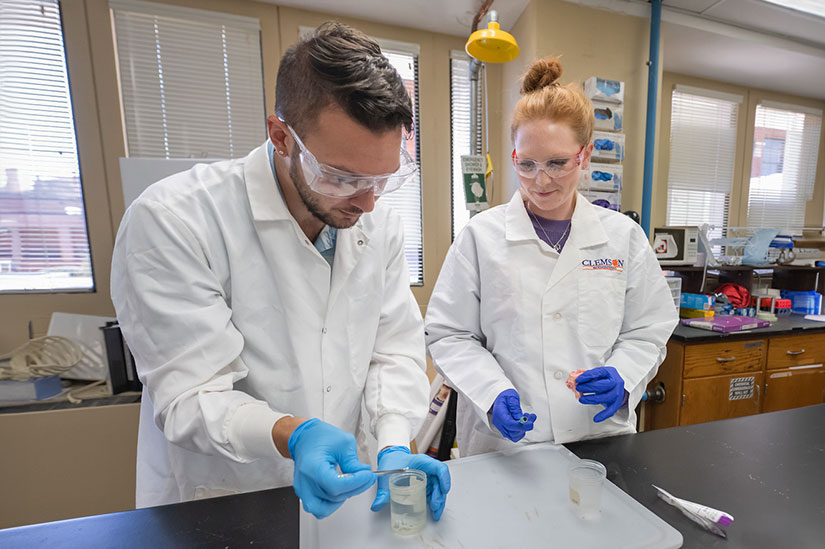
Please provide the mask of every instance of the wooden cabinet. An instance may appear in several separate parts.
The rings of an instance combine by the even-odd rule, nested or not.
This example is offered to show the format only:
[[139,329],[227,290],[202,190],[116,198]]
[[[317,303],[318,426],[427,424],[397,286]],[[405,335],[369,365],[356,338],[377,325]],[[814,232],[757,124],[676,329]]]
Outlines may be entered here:
[[810,333],[802,335],[787,335],[786,331],[783,335],[765,335],[748,339],[727,338],[697,343],[673,339],[668,344],[668,354],[655,377],[648,386],[648,390],[664,389],[665,401],[645,403],[642,428],[647,430],[699,423],[816,404],[825,402],[825,333]]
[[761,397],[764,372],[759,371],[755,373],[742,373],[683,380],[681,411],[679,425],[686,425],[755,414],[761,412]]
[[825,363],[825,334],[818,334],[771,337],[768,354],[767,369],[776,369]]
[[685,378],[697,377],[729,373],[758,371],[762,369],[767,345],[764,339],[752,341],[736,341],[687,346],[685,350],[684,373]]
[[763,412],[769,412],[816,404],[825,403],[825,365],[820,364],[809,366],[801,366],[780,370],[768,370],[766,374]]

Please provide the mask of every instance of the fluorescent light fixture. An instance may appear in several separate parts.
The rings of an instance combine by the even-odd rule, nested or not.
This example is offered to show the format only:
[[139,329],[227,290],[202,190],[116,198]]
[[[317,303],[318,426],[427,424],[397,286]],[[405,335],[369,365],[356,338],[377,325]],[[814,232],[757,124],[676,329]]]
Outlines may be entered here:
[[814,15],[825,19],[825,0],[765,0],[766,2],[804,13]]

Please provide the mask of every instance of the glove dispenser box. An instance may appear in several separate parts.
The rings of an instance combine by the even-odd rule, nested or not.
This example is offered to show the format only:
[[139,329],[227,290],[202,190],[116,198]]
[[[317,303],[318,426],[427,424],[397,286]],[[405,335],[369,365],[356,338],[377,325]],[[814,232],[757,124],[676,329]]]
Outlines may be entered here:
[[581,190],[617,192],[622,190],[622,175],[623,169],[621,164],[614,164],[591,162],[589,168],[582,170],[581,177],[580,186]]
[[589,201],[594,204],[617,212],[621,211],[621,192],[588,191],[581,191],[581,194]]
[[624,159],[625,141],[625,134],[600,131],[593,131],[593,138],[594,148],[590,157],[595,161],[600,162],[620,162]]
[[594,109],[594,129],[602,131],[622,132],[623,128],[623,105],[593,100],[592,105]]
[[624,82],[606,79],[593,76],[587,79],[584,84],[585,95],[592,100],[603,101],[613,103],[623,103],[624,95]]

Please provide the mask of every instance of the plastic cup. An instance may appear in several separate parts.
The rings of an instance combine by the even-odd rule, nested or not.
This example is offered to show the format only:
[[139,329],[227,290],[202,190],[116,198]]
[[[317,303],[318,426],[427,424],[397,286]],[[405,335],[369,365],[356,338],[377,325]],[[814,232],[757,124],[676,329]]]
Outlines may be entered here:
[[410,470],[404,472],[392,474],[389,479],[391,527],[394,533],[404,536],[417,534],[425,527],[427,510],[426,495],[427,481],[426,474],[419,470]]
[[601,500],[602,486],[606,477],[606,469],[602,464],[596,461],[584,459],[572,464],[568,469],[570,502],[576,515],[580,518],[590,520],[599,518],[601,510]]

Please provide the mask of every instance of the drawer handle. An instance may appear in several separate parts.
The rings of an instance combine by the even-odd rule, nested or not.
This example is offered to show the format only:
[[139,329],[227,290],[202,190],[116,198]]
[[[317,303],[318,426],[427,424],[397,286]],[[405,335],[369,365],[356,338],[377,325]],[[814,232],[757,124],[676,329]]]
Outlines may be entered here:
[[787,350],[786,353],[788,355],[794,356],[803,354],[805,351],[804,347],[802,350],[796,351]]
[[734,357],[730,357],[726,358],[719,357],[718,356],[716,360],[721,363],[724,362],[728,362],[732,361],[736,359],[735,355]]

